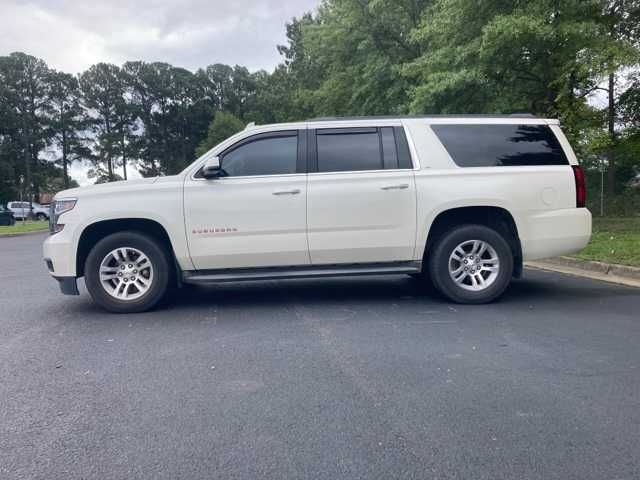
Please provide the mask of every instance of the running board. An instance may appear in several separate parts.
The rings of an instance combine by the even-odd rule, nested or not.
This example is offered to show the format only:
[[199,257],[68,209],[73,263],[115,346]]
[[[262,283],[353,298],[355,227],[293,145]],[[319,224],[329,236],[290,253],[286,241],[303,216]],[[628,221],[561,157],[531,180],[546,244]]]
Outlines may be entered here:
[[421,261],[409,261],[407,262],[399,262],[364,264],[307,266],[251,268],[192,271],[183,271],[182,278],[183,283],[196,284],[242,281],[311,278],[343,276],[402,274],[421,273]]

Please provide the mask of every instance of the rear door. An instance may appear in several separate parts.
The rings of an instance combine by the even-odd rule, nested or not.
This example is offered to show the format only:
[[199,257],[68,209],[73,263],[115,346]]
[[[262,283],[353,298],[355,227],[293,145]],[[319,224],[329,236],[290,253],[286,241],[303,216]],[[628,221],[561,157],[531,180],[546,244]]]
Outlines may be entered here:
[[416,196],[413,166],[404,131],[401,126],[388,127],[326,128],[309,130],[310,148],[307,212],[309,249],[312,265],[332,264],[395,262],[412,260],[415,246],[416,220]]

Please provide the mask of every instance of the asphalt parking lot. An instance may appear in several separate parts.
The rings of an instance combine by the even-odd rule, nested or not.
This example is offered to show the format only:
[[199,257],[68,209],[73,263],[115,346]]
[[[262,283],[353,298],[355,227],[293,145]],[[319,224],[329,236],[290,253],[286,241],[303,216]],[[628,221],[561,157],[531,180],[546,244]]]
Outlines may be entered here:
[[63,297],[42,264],[40,250],[43,235],[0,239],[0,479],[28,479],[239,478],[390,479],[394,478],[519,479],[640,479],[640,290],[545,272],[530,271],[495,305],[465,307],[451,304],[421,290],[411,277],[328,279],[308,281],[271,281],[184,290],[169,307],[141,315],[110,315],[95,308],[83,288],[81,297]]

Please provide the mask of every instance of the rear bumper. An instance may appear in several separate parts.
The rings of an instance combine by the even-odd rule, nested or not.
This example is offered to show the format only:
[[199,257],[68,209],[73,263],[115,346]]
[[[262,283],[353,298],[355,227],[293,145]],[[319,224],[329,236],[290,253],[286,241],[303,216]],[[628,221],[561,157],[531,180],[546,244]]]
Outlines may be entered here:
[[592,215],[586,208],[572,208],[545,212],[531,215],[527,219],[525,228],[519,232],[524,260],[527,261],[574,253],[583,249],[590,241],[592,226]]

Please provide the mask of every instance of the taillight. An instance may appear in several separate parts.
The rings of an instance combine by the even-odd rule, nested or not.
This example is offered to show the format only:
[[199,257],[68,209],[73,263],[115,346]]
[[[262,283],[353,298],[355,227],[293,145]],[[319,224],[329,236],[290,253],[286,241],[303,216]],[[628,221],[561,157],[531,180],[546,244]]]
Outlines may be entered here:
[[584,208],[586,205],[586,190],[585,177],[583,169],[577,165],[572,166],[574,175],[576,192],[576,208]]

